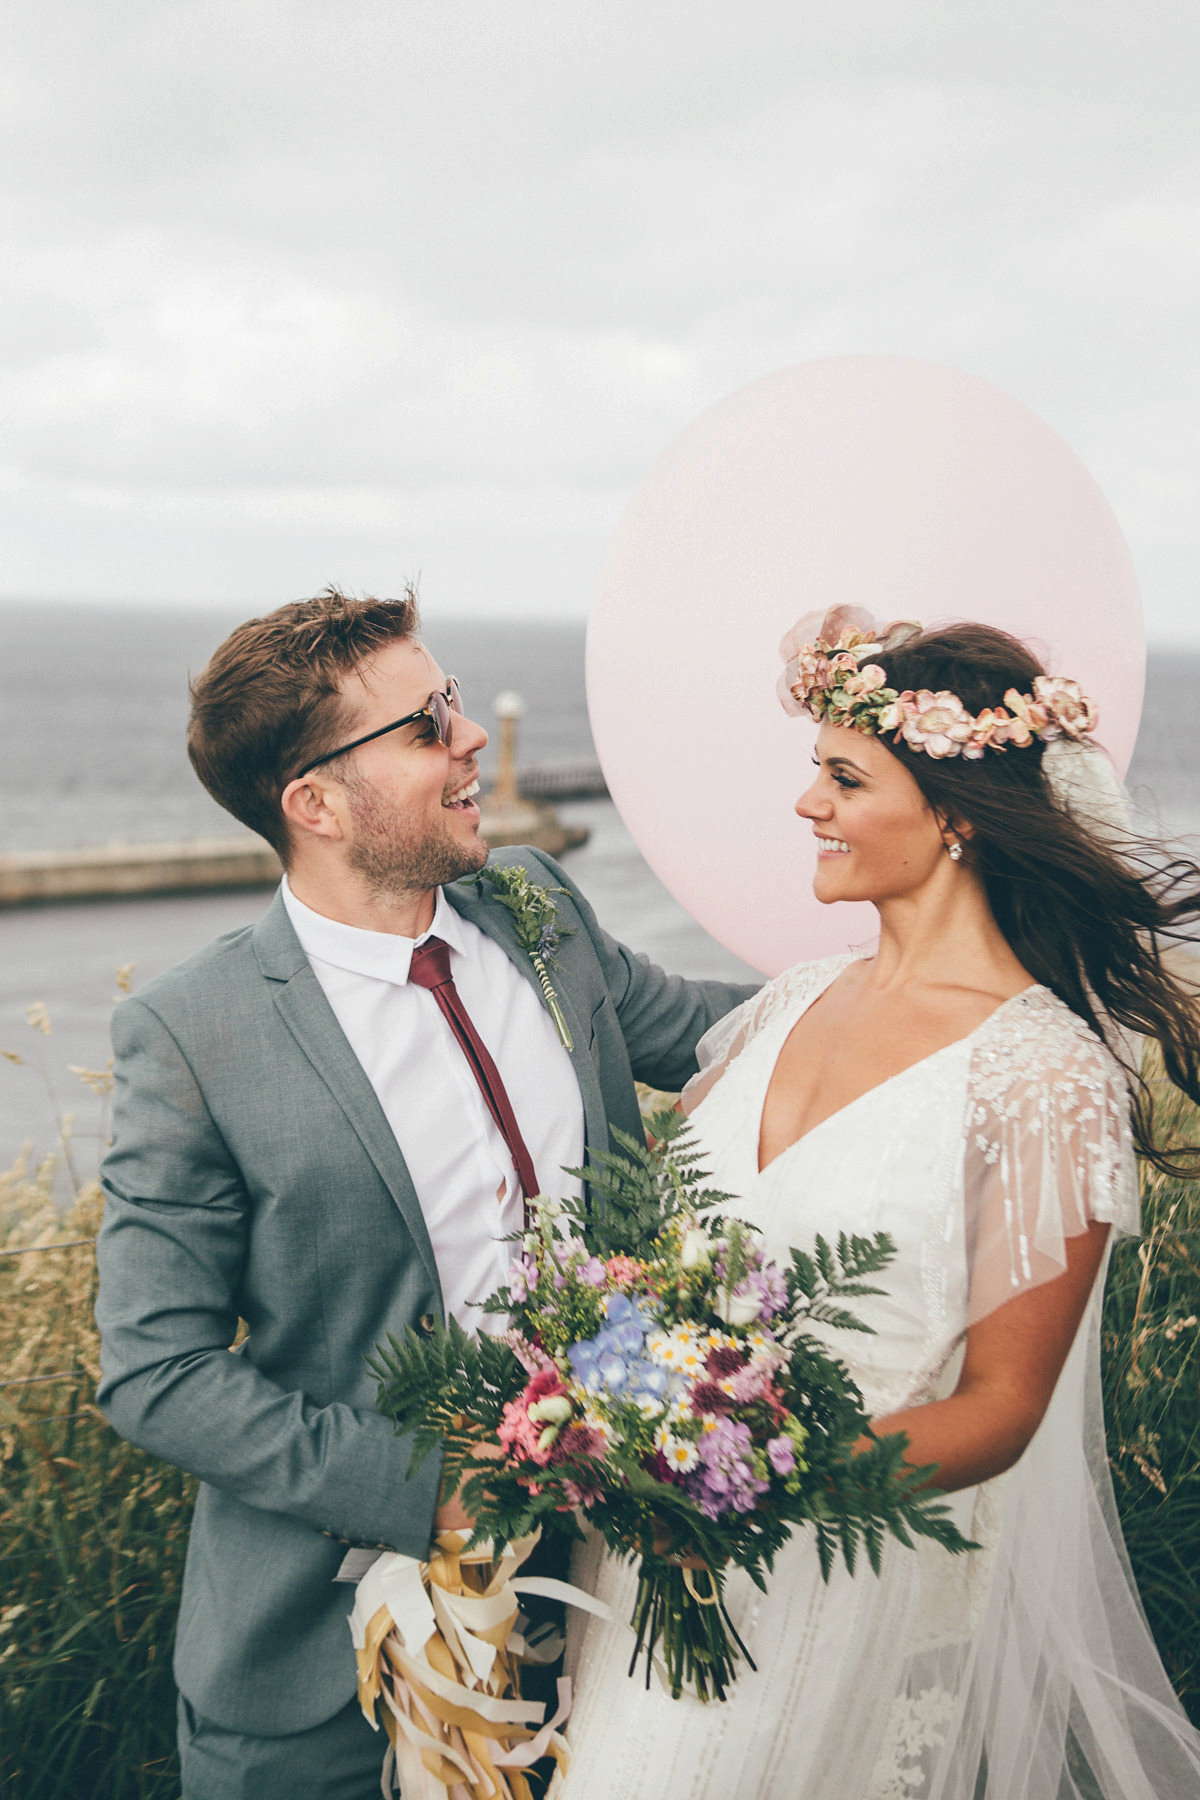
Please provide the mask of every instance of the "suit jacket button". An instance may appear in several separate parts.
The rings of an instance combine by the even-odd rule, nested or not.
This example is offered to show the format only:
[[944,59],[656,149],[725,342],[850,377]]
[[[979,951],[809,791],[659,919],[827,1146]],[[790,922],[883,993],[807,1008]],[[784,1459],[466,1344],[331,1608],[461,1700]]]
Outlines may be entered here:
[[420,1316],[419,1325],[419,1330],[426,1335],[432,1335],[436,1325],[436,1320],[435,1315],[431,1312],[427,1312]]

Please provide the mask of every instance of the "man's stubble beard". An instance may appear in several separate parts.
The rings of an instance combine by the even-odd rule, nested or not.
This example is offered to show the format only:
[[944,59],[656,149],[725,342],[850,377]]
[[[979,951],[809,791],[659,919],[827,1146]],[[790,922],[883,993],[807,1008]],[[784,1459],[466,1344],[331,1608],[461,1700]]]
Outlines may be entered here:
[[369,784],[353,779],[345,784],[350,798],[354,837],[348,852],[348,864],[376,895],[393,899],[418,892],[426,892],[480,870],[488,858],[488,847],[479,839],[474,845],[458,842],[449,831],[420,833],[407,824],[405,812],[383,800]]

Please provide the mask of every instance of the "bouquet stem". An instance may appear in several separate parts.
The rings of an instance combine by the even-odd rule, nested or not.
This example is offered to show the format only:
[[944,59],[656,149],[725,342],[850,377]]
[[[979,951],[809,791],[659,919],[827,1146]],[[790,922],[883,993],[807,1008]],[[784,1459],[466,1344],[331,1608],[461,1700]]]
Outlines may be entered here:
[[640,1657],[644,1659],[646,1684],[648,1688],[659,1644],[665,1680],[672,1698],[678,1698],[687,1685],[701,1701],[723,1700],[736,1677],[736,1664],[741,1659],[753,1670],[756,1666],[724,1606],[722,1576],[706,1566],[699,1571],[655,1558],[642,1561],[632,1623],[636,1641],[628,1672],[632,1675]]

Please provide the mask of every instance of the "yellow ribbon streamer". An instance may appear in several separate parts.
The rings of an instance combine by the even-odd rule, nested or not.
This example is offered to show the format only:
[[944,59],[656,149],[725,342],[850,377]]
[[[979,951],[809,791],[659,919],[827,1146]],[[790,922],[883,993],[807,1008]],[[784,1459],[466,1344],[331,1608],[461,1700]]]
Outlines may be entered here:
[[558,1728],[569,1712],[569,1683],[559,1681],[559,1710],[543,1724],[544,1706],[519,1699],[519,1665],[523,1641],[517,1632],[518,1590],[540,1591],[607,1616],[608,1608],[565,1583],[544,1579],[512,1579],[538,1542],[539,1532],[507,1545],[498,1557],[489,1542],[467,1551],[465,1535],[451,1532],[438,1537],[427,1564],[389,1552],[359,1582],[350,1622],[356,1650],[359,1701],[373,1726],[379,1701],[389,1746],[384,1779],[394,1774],[405,1800],[534,1800],[524,1769],[544,1755],[555,1757],[561,1779],[570,1763],[567,1745]]

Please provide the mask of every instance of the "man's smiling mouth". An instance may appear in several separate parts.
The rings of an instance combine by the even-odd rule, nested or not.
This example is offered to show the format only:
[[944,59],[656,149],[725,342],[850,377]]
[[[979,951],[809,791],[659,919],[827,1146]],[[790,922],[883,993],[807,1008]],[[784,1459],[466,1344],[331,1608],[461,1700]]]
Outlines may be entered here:
[[478,779],[474,779],[443,800],[442,805],[444,809],[461,810],[472,804],[474,796],[479,792],[480,786]]

